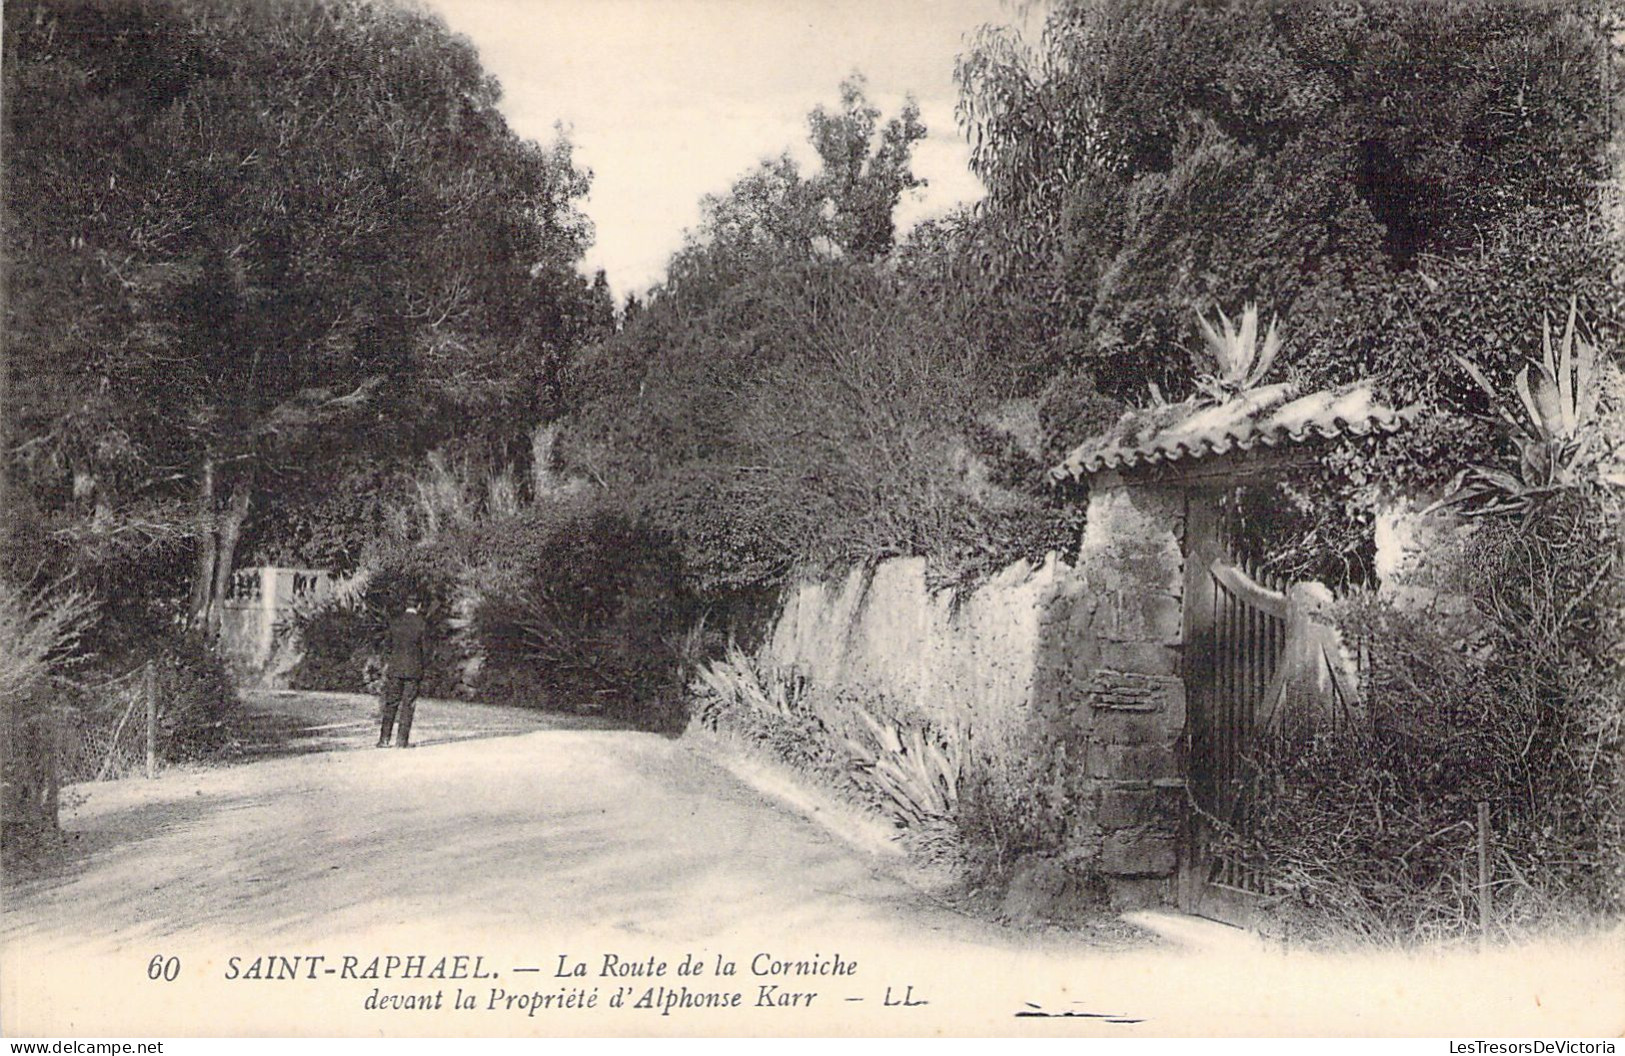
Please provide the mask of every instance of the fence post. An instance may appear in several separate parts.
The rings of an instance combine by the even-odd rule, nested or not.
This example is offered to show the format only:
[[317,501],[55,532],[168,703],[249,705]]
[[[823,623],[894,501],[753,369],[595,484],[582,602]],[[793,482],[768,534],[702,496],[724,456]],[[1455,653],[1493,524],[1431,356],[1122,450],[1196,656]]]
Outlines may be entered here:
[[143,692],[145,697],[146,715],[146,775],[148,779],[156,778],[158,767],[157,736],[157,697],[154,661],[148,660],[143,677]]
[[55,831],[59,826],[61,775],[60,771],[63,739],[63,713],[54,705],[47,713],[49,717],[47,793],[47,811],[51,830]]
[[1480,800],[1477,804],[1478,895],[1481,950],[1487,948],[1490,933],[1491,903],[1489,854],[1489,803]]

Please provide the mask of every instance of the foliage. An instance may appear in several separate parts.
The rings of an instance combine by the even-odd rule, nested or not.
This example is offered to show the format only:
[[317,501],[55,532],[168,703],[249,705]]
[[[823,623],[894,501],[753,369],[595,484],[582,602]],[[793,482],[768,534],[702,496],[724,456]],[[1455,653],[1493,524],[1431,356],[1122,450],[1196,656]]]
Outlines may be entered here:
[[453,546],[432,544],[426,545],[393,545],[374,557],[359,592],[295,614],[295,630],[301,642],[301,662],[288,674],[291,688],[354,692],[380,691],[389,625],[411,599],[417,600],[429,631],[421,691],[429,696],[450,694],[461,690],[462,643],[447,631],[454,611],[460,568]]
[[[1309,0],[1285,10],[1266,4],[1140,3],[1135,0],[1069,0],[1049,6],[1042,38],[1028,46],[1013,28],[988,27],[960,59],[961,116],[970,132],[975,170],[990,190],[986,204],[957,237],[981,268],[957,287],[993,325],[1031,346],[1003,361],[1031,360],[1088,373],[1110,396],[1143,402],[1148,381],[1173,400],[1195,387],[1205,359],[1187,320],[1213,303],[1268,302],[1293,326],[1279,367],[1309,388],[1367,377],[1384,378],[1393,404],[1461,407],[1464,394],[1447,353],[1460,354],[1493,375],[1508,360],[1516,334],[1555,296],[1577,293],[1603,347],[1612,345],[1624,321],[1597,190],[1607,182],[1608,84],[1618,82],[1617,20],[1595,0],[1503,0],[1475,5],[1443,0]],[[1437,485],[1440,462],[1486,461],[1492,438],[1481,432],[1453,436],[1454,460],[1402,442],[1372,469],[1395,483]]]
[[487,698],[498,688],[513,702],[627,719],[661,730],[681,725],[683,708],[680,655],[684,634],[699,614],[681,580],[678,558],[668,537],[619,513],[585,502],[529,512],[513,521],[504,544],[513,553],[514,578],[482,595],[470,613],[470,632],[485,656],[477,689]]
[[740,469],[719,461],[695,461],[678,466],[639,492],[639,512],[652,523],[668,526],[682,554],[684,576],[704,598],[722,598],[784,582],[793,566],[794,554],[787,541],[806,537],[814,528],[801,509],[783,502],[782,483],[758,469]]
[[4,799],[0,809],[0,834],[6,850],[27,844],[55,827],[54,774],[57,738],[46,701],[47,682],[54,670],[75,658],[76,647],[93,612],[83,596],[68,590],[18,586],[10,577],[0,575],[0,764],[4,773]]
[[690,685],[690,728],[726,737],[745,750],[791,768],[800,776],[858,808],[884,818],[897,828],[897,839],[920,861],[962,867],[971,886],[1001,890],[1023,862],[1036,858],[1056,860],[1070,881],[1089,886],[1096,881],[1087,862],[1064,858],[1088,841],[1093,783],[1084,775],[1082,742],[1030,721],[1030,716],[978,716],[975,721],[925,716],[906,702],[850,687],[815,686],[795,670],[770,666],[731,643],[723,654],[698,667]]
[[[1558,346],[1553,346],[1549,317],[1542,321],[1542,360],[1534,364],[1540,371],[1531,386],[1528,364],[1516,375],[1516,388],[1528,420],[1522,422],[1500,407],[1496,408],[1510,429],[1519,457],[1517,475],[1493,467],[1475,466],[1465,472],[1454,501],[1465,501],[1477,512],[1526,509],[1536,496],[1553,489],[1572,488],[1597,480],[1613,484],[1625,484],[1625,466],[1611,448],[1621,438],[1608,435],[1600,426],[1601,399],[1607,389],[1614,404],[1625,398],[1617,366],[1599,360],[1596,346],[1576,332],[1577,304],[1571,297],[1568,320]],[[1499,400],[1495,389],[1481,370],[1465,359],[1457,360],[1492,401]]]
[[850,258],[863,263],[886,256],[894,242],[894,212],[903,195],[926,184],[911,171],[912,147],[927,135],[916,103],[910,97],[899,114],[875,134],[880,111],[866,102],[862,75],[854,75],[840,85],[840,110],[832,112],[817,106],[808,117],[810,139],[822,162],[817,182],[830,206],[828,212],[829,238]]
[[[830,234],[831,190],[783,158],[766,163],[716,200],[649,306],[573,368],[565,465],[620,492],[680,543],[690,581],[707,596],[774,585],[795,572],[904,554],[928,554],[936,583],[961,583],[1041,546],[1067,547],[1070,523],[1035,498],[1045,466],[1130,406],[1207,388],[1223,395],[1272,373],[1304,390],[1374,377],[1387,404],[1422,410],[1400,438],[1329,452],[1311,480],[1296,483],[1268,542],[1294,568],[1357,583],[1368,576],[1371,513],[1382,494],[1441,488],[1461,465],[1493,461],[1494,431],[1437,411],[1482,411],[1481,397],[1450,364],[1455,353],[1493,377],[1512,363],[1526,322],[1558,292],[1577,295],[1600,347],[1610,347],[1625,320],[1596,190],[1605,175],[1606,107],[1595,105],[1619,56],[1589,0],[1460,5],[1446,0],[1313,0],[1287,16],[1267,6],[1075,0],[1051,6],[1042,38],[1029,48],[1009,29],[987,29],[960,60],[961,112],[988,197],[982,205],[919,226],[875,269]],[[983,424],[1013,398],[1038,399],[1041,439],[1028,466],[987,442]],[[1266,301],[1291,322],[1291,345],[1278,346],[1250,312],[1203,335],[1189,321],[1217,304]],[[873,142],[873,111],[855,90],[844,97],[841,135],[813,134],[827,173],[846,171],[831,144]]]
[[629,329],[582,361],[581,402],[563,446],[567,469],[627,492],[636,509],[671,533],[683,551],[687,576],[706,595],[776,586],[792,572],[915,554],[929,555],[938,581],[957,582],[1063,541],[1074,511],[1051,506],[1034,492],[1043,467],[1031,462],[1020,490],[993,479],[986,452],[977,447],[982,396],[978,350],[913,306],[895,277],[838,262],[784,266],[740,282],[701,316],[660,298]]
[[301,648],[300,662],[288,673],[288,684],[292,689],[359,693],[373,691],[381,672],[382,639],[388,623],[384,614],[363,606],[343,607],[335,605],[322,608],[295,622]]
[[1038,397],[1038,410],[1043,447],[1041,451],[1046,468],[1063,460],[1077,444],[1108,431],[1120,418],[1125,408],[1122,403],[1102,394],[1096,389],[1092,376],[1083,372],[1065,371],[1053,378]]
[[907,269],[882,259],[893,249],[892,213],[901,196],[920,184],[908,168],[912,146],[925,134],[912,103],[883,126],[857,80],[847,81],[837,112],[818,108],[808,120],[821,168],[805,177],[787,157],[763,163],[722,197],[706,200],[704,222],[670,264],[666,282],[615,336],[573,362],[567,388],[572,414],[560,446],[564,470],[616,491],[628,512],[669,533],[682,553],[685,581],[709,602],[774,589],[794,574],[906,555],[927,555],[938,583],[964,583],[1020,556],[1039,557],[1074,527],[1075,511],[1048,505],[1036,443],[1023,460],[984,423],[998,408],[998,396],[983,379],[998,372],[977,342],[941,310],[946,294],[915,244]]
[[1371,660],[1362,695],[1367,714],[1361,722],[1303,743],[1267,745],[1256,762],[1261,794],[1251,839],[1237,845],[1279,878],[1280,914],[1291,917],[1294,934],[1331,930],[1377,937],[1437,938],[1469,934],[1476,922],[1474,819],[1478,801],[1491,804],[1497,927],[1504,931],[1618,911],[1625,896],[1625,770],[1621,767],[1625,682],[1620,646],[1625,642],[1625,549],[1619,492],[1595,488],[1545,495],[1526,517],[1480,519],[1457,571],[1471,585],[1478,630],[1463,640],[1437,613],[1398,610],[1380,599],[1361,597],[1344,603],[1345,638],[1363,642]]
[[806,682],[794,671],[765,667],[731,641],[722,655],[696,667],[690,686],[690,726],[735,737],[754,750],[791,767],[840,794],[856,798],[849,761],[828,724],[824,711],[808,693]]
[[[557,476],[552,465],[556,425],[532,429],[523,461],[492,462],[466,447],[445,446],[430,453],[415,473],[386,480],[387,489],[368,496],[374,509],[369,530],[355,544],[360,551],[354,574],[343,580],[324,603],[295,615],[303,656],[291,676],[295,687],[375,691],[378,687],[383,664],[382,648],[389,623],[410,597],[418,600],[431,631],[424,686],[428,693],[472,693],[485,648],[471,627],[472,612],[488,597],[511,594],[539,571],[529,550],[513,544],[579,509],[580,486]],[[530,691],[506,675],[502,695],[521,696]],[[488,676],[482,688],[490,692],[495,682]]]
[[938,728],[893,702],[810,685],[796,672],[766,666],[731,642],[723,655],[698,666],[691,684],[691,726],[727,735],[820,783],[837,794],[892,821],[904,839],[935,854],[958,854],[956,824],[959,809],[963,743],[955,730]]
[[[146,662],[153,665],[152,687],[158,704],[157,749],[161,760],[184,761],[222,753],[232,744],[226,722],[238,700],[222,662],[199,636],[176,631],[137,606],[112,606],[100,612],[86,593],[63,586],[20,585],[9,576],[0,576],[0,760],[5,772],[4,836],[6,852],[26,845],[55,828],[56,790],[63,785],[96,778],[119,753],[120,735],[130,713],[141,702]],[[139,757],[144,738],[124,738],[126,759]],[[122,656],[142,656],[143,663],[131,669]]]
[[547,149],[513,136],[498,111],[498,87],[480,68],[472,48],[430,15],[370,0],[240,4],[209,0],[32,0],[5,6],[5,238],[10,251],[7,328],[16,390],[8,394],[21,487],[71,538],[158,539],[197,551],[193,607],[202,614],[228,583],[240,530],[263,507],[319,493],[343,458],[409,459],[475,417],[497,432],[534,419],[555,393],[559,357],[587,330],[591,293],[573,269],[591,230],[574,206],[588,186],[564,142]]
[[170,763],[225,759],[238,749],[233,728],[240,704],[227,667],[204,637],[194,631],[130,621],[127,612],[121,620],[102,620],[103,643],[118,642],[115,655],[85,656],[71,677],[56,677],[40,701],[48,704],[57,721],[55,769],[62,784],[127,777],[140,771],[145,761],[145,706],[149,664],[157,712],[156,747],[159,760]]
[[336,575],[348,575],[362,567],[374,545],[391,531],[390,518],[407,503],[407,494],[414,481],[401,467],[358,459],[341,464],[319,490],[286,493],[277,497],[276,517],[253,519],[245,528],[241,548],[250,555],[247,565],[321,569]]
[[162,758],[169,761],[185,761],[213,756],[230,748],[230,720],[239,702],[235,687],[226,666],[205,638],[194,632],[179,632],[167,635],[154,646],[140,649],[135,655],[146,655],[155,666],[155,689],[159,699],[159,748]]
[[1240,555],[1289,582],[1316,581],[1338,592],[1373,587],[1377,584],[1374,499],[1368,465],[1382,440],[1350,441],[1329,467],[1322,466],[1285,480],[1236,487],[1224,497],[1225,508],[1234,521],[1233,544]]

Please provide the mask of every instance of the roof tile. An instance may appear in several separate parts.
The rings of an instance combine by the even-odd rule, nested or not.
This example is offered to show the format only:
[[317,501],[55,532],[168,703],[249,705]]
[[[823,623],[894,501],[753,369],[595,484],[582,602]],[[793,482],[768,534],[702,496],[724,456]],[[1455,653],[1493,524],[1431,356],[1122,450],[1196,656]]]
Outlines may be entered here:
[[1370,382],[1362,382],[1293,398],[1291,385],[1283,383],[1256,388],[1219,405],[1205,405],[1192,401],[1170,407],[1130,411],[1108,433],[1079,445],[1062,463],[1048,471],[1055,482],[1082,478],[1101,471],[1189,461],[1258,448],[1279,448],[1316,440],[1397,432],[1413,417],[1414,408],[1397,411],[1376,401]]

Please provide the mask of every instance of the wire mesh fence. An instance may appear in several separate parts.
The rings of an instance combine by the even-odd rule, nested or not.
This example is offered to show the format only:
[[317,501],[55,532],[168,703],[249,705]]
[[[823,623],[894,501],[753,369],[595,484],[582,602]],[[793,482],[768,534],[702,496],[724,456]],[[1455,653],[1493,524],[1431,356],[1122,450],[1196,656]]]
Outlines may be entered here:
[[117,779],[143,772],[147,767],[151,720],[155,717],[151,668],[145,665],[115,679],[93,685],[61,681],[57,707],[57,768],[62,783]]
[[157,712],[152,668],[146,665],[115,678],[91,684],[59,677],[37,691],[8,702],[3,742],[0,752],[3,756],[7,829],[34,830],[55,828],[61,786],[88,781],[114,779],[151,771]]

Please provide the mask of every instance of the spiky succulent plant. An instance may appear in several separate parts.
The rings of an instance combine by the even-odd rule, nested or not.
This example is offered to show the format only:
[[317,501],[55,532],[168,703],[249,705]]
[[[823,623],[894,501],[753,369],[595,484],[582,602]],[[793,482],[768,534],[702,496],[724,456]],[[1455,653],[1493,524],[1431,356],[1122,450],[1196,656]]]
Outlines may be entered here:
[[1475,465],[1463,475],[1458,497],[1481,500],[1476,504],[1486,510],[1522,509],[1539,492],[1571,486],[1588,479],[1603,453],[1604,440],[1596,426],[1603,385],[1597,346],[1581,332],[1576,299],[1571,297],[1567,322],[1561,336],[1554,344],[1549,314],[1542,319],[1542,360],[1523,366],[1514,382],[1524,416],[1520,418],[1507,410],[1500,394],[1479,367],[1457,355],[1456,361],[1486,394],[1502,420],[1508,425],[1519,454],[1518,472]]
[[1222,310],[1218,310],[1220,325],[1216,327],[1198,313],[1198,322],[1207,347],[1216,362],[1217,371],[1198,377],[1197,383],[1202,390],[1222,402],[1257,386],[1272,365],[1282,345],[1273,316],[1261,345],[1258,338],[1259,314],[1257,304],[1247,303],[1238,322],[1233,322]]

